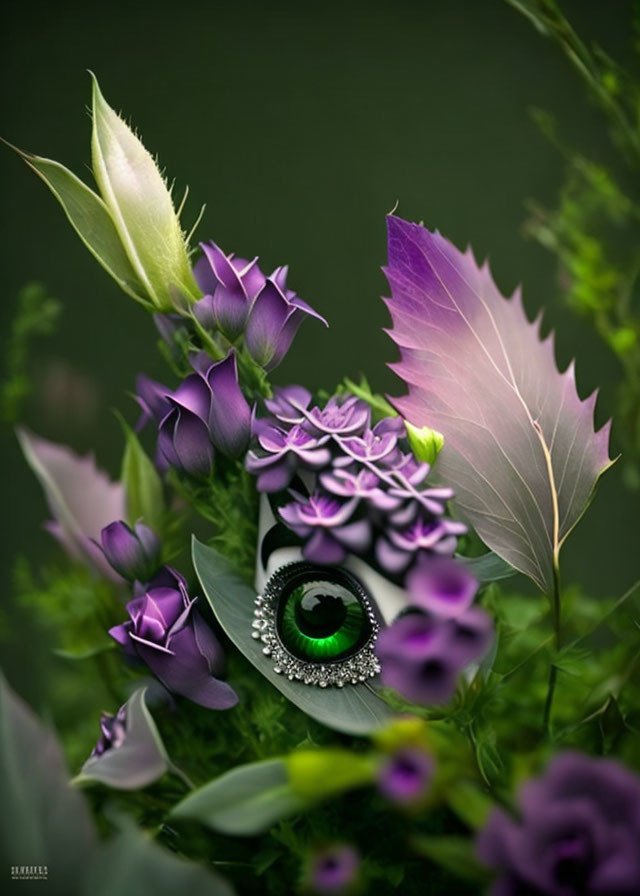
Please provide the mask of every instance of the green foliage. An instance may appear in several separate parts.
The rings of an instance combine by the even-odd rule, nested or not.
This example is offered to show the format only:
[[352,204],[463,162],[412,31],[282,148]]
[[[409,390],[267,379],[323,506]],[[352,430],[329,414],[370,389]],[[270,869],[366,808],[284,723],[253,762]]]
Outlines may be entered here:
[[132,525],[141,520],[161,537],[163,533],[165,512],[162,483],[155,467],[143,449],[135,432],[120,418],[126,441],[125,449],[122,462],[121,479],[125,489],[127,508],[128,522]]
[[24,403],[31,390],[29,362],[34,342],[41,337],[49,335],[54,331],[61,311],[61,303],[56,299],[51,297],[45,287],[39,283],[28,283],[20,291],[17,298],[16,307],[5,349],[5,368],[2,382],[0,386],[0,417],[5,423],[13,424],[19,420]]
[[[530,201],[526,232],[557,257],[559,268],[558,284],[563,299],[574,312],[587,319],[618,360],[624,375],[617,392],[616,432],[622,444],[626,483],[631,487],[640,489],[640,313],[638,309],[640,262],[640,197],[638,193],[638,175],[640,171],[640,83],[634,75],[623,70],[597,44],[590,49],[578,36],[553,0],[506,0],[530,18],[541,32],[557,43],[583,78],[589,95],[602,110],[608,123],[612,150],[594,158],[564,143],[551,114],[537,110],[534,115],[542,131],[556,146],[564,158],[567,172],[557,207],[552,210]],[[638,54],[640,46],[636,36],[635,50]]]

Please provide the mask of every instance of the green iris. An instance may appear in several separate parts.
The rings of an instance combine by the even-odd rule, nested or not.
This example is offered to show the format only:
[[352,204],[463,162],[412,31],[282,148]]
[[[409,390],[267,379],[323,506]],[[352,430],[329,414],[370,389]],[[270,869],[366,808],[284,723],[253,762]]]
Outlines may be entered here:
[[344,574],[329,571],[321,578],[316,571],[297,574],[289,581],[280,598],[277,615],[278,633],[285,648],[294,656],[303,660],[324,663],[343,659],[356,653],[367,641],[371,633],[371,625],[365,605],[359,595],[357,583]]

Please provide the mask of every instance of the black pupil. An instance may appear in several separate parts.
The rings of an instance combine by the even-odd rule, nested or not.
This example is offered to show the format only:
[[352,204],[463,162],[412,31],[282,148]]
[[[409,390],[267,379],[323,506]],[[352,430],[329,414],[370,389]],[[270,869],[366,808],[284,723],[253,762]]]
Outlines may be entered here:
[[332,635],[340,629],[347,617],[347,609],[342,598],[318,588],[311,588],[296,606],[295,617],[301,631],[306,635],[313,638],[323,638]]

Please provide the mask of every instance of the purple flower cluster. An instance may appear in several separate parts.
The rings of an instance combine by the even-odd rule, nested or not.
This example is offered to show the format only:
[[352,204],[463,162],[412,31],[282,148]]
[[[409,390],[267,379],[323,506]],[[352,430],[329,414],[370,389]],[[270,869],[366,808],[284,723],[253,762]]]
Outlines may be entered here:
[[247,453],[246,467],[257,479],[257,488],[263,492],[279,492],[290,486],[296,476],[310,486],[309,494],[291,490],[293,500],[279,510],[283,522],[304,541],[303,554],[310,561],[322,564],[335,564],[343,561],[347,553],[371,554],[385,573],[396,575],[405,573],[422,552],[451,555],[456,547],[456,537],[466,531],[464,524],[445,518],[444,502],[453,496],[452,489],[429,487],[426,482],[430,465],[418,462],[409,450],[403,420],[398,417],[385,418],[372,427],[369,407],[354,396],[333,396],[323,408],[311,405],[311,394],[299,385],[277,390],[274,398],[265,402],[270,417],[254,419],[255,446]]
[[151,418],[158,424],[157,463],[160,468],[171,466],[191,476],[206,477],[212,472],[215,450],[233,459],[243,455],[249,442],[251,425],[251,411],[239,385],[236,358],[232,348],[224,360],[213,363],[202,363],[201,359],[194,360],[197,368],[173,391],[143,375],[139,376],[137,382],[138,402],[143,411],[138,426],[139,430]]
[[515,819],[500,809],[494,810],[477,841],[478,858],[500,874],[491,891],[496,896],[514,896],[525,893],[540,896],[629,896],[640,893],[640,779],[613,760],[594,759],[576,752],[568,752],[555,756],[543,775],[526,783],[519,793],[519,820]]
[[194,305],[194,314],[202,326],[213,331],[219,331],[232,343],[243,334],[246,348],[255,362],[267,370],[275,368],[285,356],[302,321],[308,316],[314,317],[326,324],[325,320],[286,286],[288,267],[279,267],[267,278],[258,266],[256,257],[251,261],[224,253],[215,243],[201,245],[204,254],[194,266],[194,277],[205,295]]
[[142,660],[169,691],[182,695],[201,705],[214,709],[226,709],[236,704],[237,696],[231,687],[217,677],[222,671],[224,657],[222,649],[213,633],[195,609],[196,598],[190,600],[184,578],[170,567],[166,567],[147,585],[136,584],[135,596],[126,606],[130,619],[110,629],[110,634],[124,649],[127,654]]

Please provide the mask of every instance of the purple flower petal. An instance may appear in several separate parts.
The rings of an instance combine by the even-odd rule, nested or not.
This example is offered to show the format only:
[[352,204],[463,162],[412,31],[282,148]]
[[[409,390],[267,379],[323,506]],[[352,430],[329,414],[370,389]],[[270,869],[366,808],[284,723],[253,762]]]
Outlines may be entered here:
[[211,408],[208,422],[213,444],[223,453],[235,459],[245,453],[250,438],[251,422],[251,410],[239,386],[235,352],[232,349],[224,360],[214,364],[208,369],[207,380],[211,393]]
[[407,579],[407,586],[413,603],[428,611],[447,617],[456,617],[469,608],[472,603],[478,588],[478,583],[465,566],[448,557],[422,555],[416,568],[412,570]]

